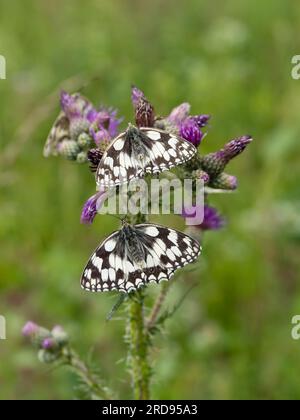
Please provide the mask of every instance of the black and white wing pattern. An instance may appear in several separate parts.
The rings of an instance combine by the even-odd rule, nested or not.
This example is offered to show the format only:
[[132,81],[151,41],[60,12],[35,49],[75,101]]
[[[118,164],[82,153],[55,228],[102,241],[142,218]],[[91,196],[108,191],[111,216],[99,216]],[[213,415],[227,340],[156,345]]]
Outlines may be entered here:
[[[64,140],[70,140],[70,121],[68,117],[64,111],[61,111],[55,121],[51,129],[46,141],[43,152],[44,157],[54,156],[58,156],[58,145]],[[76,105],[83,115],[86,115],[91,107],[89,100],[79,93],[76,93],[71,96],[76,100]]]
[[179,268],[195,261],[201,253],[201,247],[196,240],[176,230],[153,224],[142,224],[133,226],[128,225],[108,237],[95,251],[86,265],[81,278],[81,285],[84,290],[95,292],[100,292],[116,290],[122,292],[129,293],[152,282],[158,283],[164,280],[169,280]]
[[70,135],[69,130],[70,122],[68,118],[65,113],[61,111],[58,116],[53,125],[51,129],[45,144],[43,153],[44,157],[48,157],[52,155],[57,156],[58,154],[57,146],[64,140],[70,140]]
[[197,152],[195,146],[189,142],[177,136],[161,130],[153,128],[136,128],[132,126],[127,130],[116,138],[105,152],[100,162],[97,170],[96,179],[98,186],[105,187],[113,187],[128,183],[130,181],[142,177],[147,173],[152,174],[156,174],[170,169],[186,162],[193,158]]

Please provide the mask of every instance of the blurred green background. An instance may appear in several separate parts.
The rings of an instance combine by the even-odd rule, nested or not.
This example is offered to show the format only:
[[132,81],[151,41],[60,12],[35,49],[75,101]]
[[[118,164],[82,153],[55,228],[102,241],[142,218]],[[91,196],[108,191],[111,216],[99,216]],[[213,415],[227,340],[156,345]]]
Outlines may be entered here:
[[[300,313],[299,255],[300,227],[299,176],[300,82],[291,78],[291,57],[300,53],[300,8],[296,1],[269,0],[187,1],[155,0],[25,1],[0,1],[0,53],[7,59],[7,80],[0,80],[0,187],[1,191],[0,214],[0,313],[7,318],[7,341],[0,341],[0,399],[60,399],[73,397],[74,376],[64,370],[49,370],[38,362],[34,350],[21,338],[20,331],[26,320],[30,319],[46,326],[61,324],[71,333],[73,343],[85,358],[93,348],[93,359],[111,386],[118,389],[120,398],[130,398],[129,382],[124,363],[124,321],[105,322],[105,317],[115,300],[115,296],[82,293],[78,280],[85,261],[98,242],[117,225],[113,218],[99,216],[91,228],[79,224],[81,205],[94,191],[94,180],[85,168],[60,159],[42,157],[43,144],[58,110],[58,94],[61,87],[73,92],[85,84],[83,92],[97,104],[114,105],[128,122],[133,119],[130,101],[130,84],[136,83],[154,103],[159,114],[167,114],[172,107],[183,101],[191,102],[193,113],[210,113],[213,117],[209,134],[201,146],[203,152],[214,151],[236,136],[251,133],[255,140],[245,153],[231,163],[227,171],[238,176],[240,185],[238,193],[213,197],[212,201],[228,218],[228,226],[223,231],[208,233],[205,239],[201,270],[196,276],[178,279],[168,298],[168,305],[174,304],[197,277],[199,285],[167,324],[166,333],[155,339],[153,397],[161,399],[221,398],[225,399],[300,398],[300,342],[291,340],[291,317]],[[176,216],[168,224],[183,227],[182,221]],[[158,288],[152,287],[151,294],[156,295]]]

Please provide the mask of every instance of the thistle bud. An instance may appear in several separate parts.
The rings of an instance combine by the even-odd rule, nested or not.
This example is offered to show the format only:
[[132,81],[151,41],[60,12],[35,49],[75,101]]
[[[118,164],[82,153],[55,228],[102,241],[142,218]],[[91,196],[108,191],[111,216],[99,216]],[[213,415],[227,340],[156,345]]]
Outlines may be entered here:
[[76,141],[74,140],[64,140],[59,144],[58,149],[59,154],[65,157],[66,159],[71,160],[76,160],[78,153],[80,153],[80,147]]
[[54,351],[58,349],[59,347],[59,346],[56,340],[52,337],[48,337],[44,339],[41,344],[42,349],[50,351]]
[[209,184],[212,188],[228,190],[234,190],[237,188],[238,184],[237,179],[235,176],[227,174],[223,171],[218,177],[214,178],[212,182]]
[[35,336],[37,334],[40,327],[36,324],[31,321],[28,321],[24,326],[22,330],[22,333],[24,337],[27,337],[31,338]]
[[38,353],[38,357],[39,361],[46,364],[50,364],[54,362],[59,358],[59,354],[55,353],[56,352],[51,352],[44,349],[40,349]]
[[210,178],[208,174],[204,171],[201,169],[200,169],[193,171],[193,173],[192,174],[193,178],[198,179],[203,181],[205,185],[209,183]]
[[53,328],[51,332],[53,337],[58,344],[62,346],[66,345],[69,341],[69,337],[68,335],[62,327],[58,325]]
[[36,346],[40,348],[45,339],[51,338],[51,334],[50,331],[30,321],[25,324],[25,325],[22,330],[22,334],[26,337],[30,339],[30,341]]
[[87,153],[84,151],[80,151],[82,152],[78,153],[76,160],[79,163],[84,163],[88,161],[87,157]]
[[229,161],[241,153],[252,140],[251,136],[242,136],[227,143],[224,148],[216,152],[200,157],[201,165],[202,169],[206,171],[210,176],[212,178],[218,177],[224,170]]
[[77,118],[72,118],[70,122],[70,133],[71,139],[76,140],[77,140],[80,134],[86,132],[88,132],[90,126],[90,122],[85,118],[81,117],[75,117]]
[[155,118],[154,109],[150,102],[144,97],[141,97],[136,106],[135,111],[135,120],[138,127],[153,127]]
[[78,140],[77,141],[79,145],[82,149],[89,149],[93,144],[93,140],[90,135],[85,132],[83,132],[78,136]]
[[134,107],[135,109],[140,99],[145,97],[144,92],[142,91],[138,88],[136,86],[132,85],[131,90],[131,100]]

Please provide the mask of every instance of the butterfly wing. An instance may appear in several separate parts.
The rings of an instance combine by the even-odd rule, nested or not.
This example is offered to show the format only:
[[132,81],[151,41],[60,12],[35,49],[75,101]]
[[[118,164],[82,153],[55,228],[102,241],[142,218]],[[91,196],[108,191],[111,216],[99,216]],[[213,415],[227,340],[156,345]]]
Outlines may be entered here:
[[[58,154],[58,145],[64,140],[70,140],[70,121],[64,111],[61,111],[55,121],[51,129],[46,141],[43,152],[44,156],[48,157],[52,155],[57,156]],[[81,112],[83,116],[86,116],[92,107],[92,105],[89,100],[79,93],[76,93],[72,95],[75,99],[75,105],[77,109]]]
[[[116,138],[104,153],[97,169],[96,180],[97,184],[102,187],[113,187],[128,183],[132,180],[143,176],[144,172],[143,169],[144,163],[136,158],[136,155],[131,140],[126,137],[126,132],[123,132]],[[148,163],[151,159],[144,154],[143,158]]]
[[158,129],[146,128],[140,128],[141,132],[144,134],[143,141],[144,144],[147,149],[150,156],[150,161],[144,166],[144,172],[152,174],[159,173],[170,169],[176,166],[183,164],[191,159],[196,155],[197,151],[194,145],[178,136]]
[[97,292],[117,290],[122,289],[122,285],[124,282],[126,267],[125,263],[126,261],[126,254],[125,244],[121,236],[120,231],[116,231],[103,241],[90,258],[85,268],[81,277],[81,287],[88,291]]
[[65,113],[61,111],[58,116],[53,125],[51,129],[45,144],[43,153],[46,158],[52,155],[56,156],[58,153],[57,147],[59,143],[70,138],[69,130],[70,122],[68,118]]
[[168,280],[172,277],[176,270],[193,261],[197,258],[201,251],[200,245],[192,238],[180,232],[162,226],[150,224],[143,224],[141,225],[136,225],[133,229],[145,256],[145,261],[137,263],[129,251],[121,231],[115,232],[104,241],[95,251],[88,262],[82,274],[81,283],[82,288],[89,291],[100,292],[116,290],[127,293],[135,290],[149,283],[154,282],[158,283],[163,280]]
[[146,249],[147,261],[145,272],[146,278],[146,282],[159,282],[162,280],[169,280],[178,269],[183,267],[188,264],[194,262],[199,256],[201,252],[201,246],[195,239],[179,231],[155,224],[141,224],[135,226],[135,231]]
[[111,144],[104,154],[100,162],[97,170],[96,181],[99,186],[104,187],[112,187],[128,183],[132,180],[142,177],[147,173],[154,174],[162,172],[184,163],[191,159],[197,152],[195,147],[190,143],[174,135],[158,129],[141,128],[141,143],[143,150],[142,156],[137,156],[132,141],[126,137],[126,132],[120,134]]

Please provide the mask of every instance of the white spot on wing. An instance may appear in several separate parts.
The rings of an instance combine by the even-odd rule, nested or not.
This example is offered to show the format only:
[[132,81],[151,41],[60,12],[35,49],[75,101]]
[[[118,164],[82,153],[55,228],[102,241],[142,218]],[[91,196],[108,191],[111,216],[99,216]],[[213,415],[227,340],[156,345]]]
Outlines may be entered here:
[[159,230],[154,226],[150,226],[145,229],[145,233],[150,236],[155,237],[159,235]]
[[109,240],[105,243],[104,247],[107,252],[110,252],[114,250],[116,245],[116,241],[115,239],[111,239]]
[[123,149],[124,144],[124,140],[121,138],[117,139],[114,143],[113,146],[116,151],[119,151]]
[[150,130],[146,132],[146,135],[152,139],[153,140],[158,140],[162,137],[161,136],[160,132],[152,130]]

